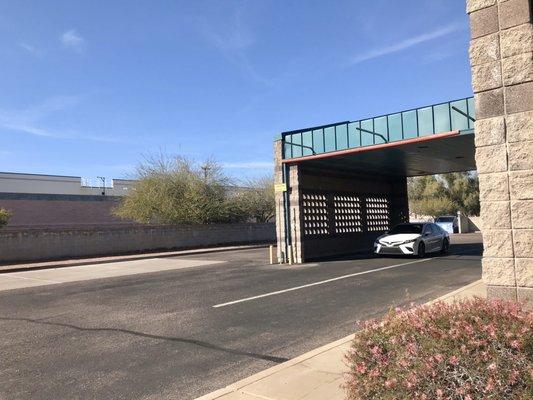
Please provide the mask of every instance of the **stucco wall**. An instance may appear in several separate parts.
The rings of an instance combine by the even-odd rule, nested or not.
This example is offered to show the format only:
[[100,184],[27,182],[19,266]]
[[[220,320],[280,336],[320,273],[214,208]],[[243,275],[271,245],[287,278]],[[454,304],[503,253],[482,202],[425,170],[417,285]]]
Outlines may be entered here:
[[0,263],[23,261],[32,261],[132,253],[154,250],[171,249],[198,248],[219,245],[260,243],[273,242],[275,238],[275,231],[274,224],[268,223],[260,224],[227,224],[205,225],[175,226],[137,226],[84,229],[8,230],[0,231]]

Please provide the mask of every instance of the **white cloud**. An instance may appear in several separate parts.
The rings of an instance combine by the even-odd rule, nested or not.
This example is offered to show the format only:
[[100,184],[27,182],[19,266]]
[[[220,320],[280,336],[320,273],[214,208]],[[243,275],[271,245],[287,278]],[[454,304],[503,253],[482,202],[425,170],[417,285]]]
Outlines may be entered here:
[[226,59],[239,68],[251,79],[267,86],[273,86],[273,81],[259,73],[248,56],[247,51],[255,43],[255,39],[249,28],[243,23],[245,8],[245,4],[241,4],[235,8],[230,20],[227,24],[214,23],[202,17],[195,20],[198,29],[203,37],[223,55]]
[[60,39],[64,47],[69,48],[79,53],[83,52],[83,48],[85,41],[75,30],[69,30],[62,34]]
[[222,167],[229,169],[262,169],[273,168],[273,162],[255,161],[251,161],[253,162],[232,162],[222,163]]
[[432,31],[408,38],[391,45],[373,49],[369,51],[355,56],[348,63],[352,65],[402,51],[426,42],[442,37],[461,30],[464,26],[454,23]]
[[19,46],[23,49],[27,51],[29,53],[35,56],[39,56],[43,53],[41,51],[34,46],[30,45],[26,43],[20,43]]
[[7,130],[38,136],[59,139],[78,139],[103,142],[119,142],[116,138],[111,137],[88,135],[80,135],[73,132],[62,132],[44,127],[42,125],[41,120],[56,113],[61,112],[78,105],[81,100],[82,96],[55,96],[47,99],[40,104],[20,110],[14,110],[0,109],[0,128]]

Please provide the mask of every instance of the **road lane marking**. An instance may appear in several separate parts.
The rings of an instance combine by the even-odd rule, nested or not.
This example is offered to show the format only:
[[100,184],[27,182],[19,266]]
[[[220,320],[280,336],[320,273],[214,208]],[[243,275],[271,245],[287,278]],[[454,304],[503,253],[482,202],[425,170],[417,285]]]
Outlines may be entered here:
[[431,258],[426,258],[399,264],[392,265],[370,270],[354,273],[312,283],[294,287],[258,295],[224,303],[222,303],[212,306],[214,308],[218,308],[240,303],[271,296],[315,286],[349,278],[362,275],[400,267],[408,265],[422,262],[432,260]]
[[38,278],[26,277],[13,274],[8,274],[10,275],[2,275],[2,277],[4,276],[8,278],[16,278],[25,280],[29,280],[43,282],[54,283],[60,283],[62,282],[58,281],[43,279]]

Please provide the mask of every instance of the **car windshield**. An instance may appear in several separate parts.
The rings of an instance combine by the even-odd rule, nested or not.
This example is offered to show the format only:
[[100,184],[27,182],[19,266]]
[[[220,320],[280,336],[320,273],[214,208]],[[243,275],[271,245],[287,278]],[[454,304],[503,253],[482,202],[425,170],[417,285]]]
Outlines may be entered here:
[[388,233],[391,234],[399,234],[412,233],[421,234],[422,230],[423,224],[399,224],[401,225],[397,225]]
[[455,217],[439,217],[436,222],[453,222],[454,218]]

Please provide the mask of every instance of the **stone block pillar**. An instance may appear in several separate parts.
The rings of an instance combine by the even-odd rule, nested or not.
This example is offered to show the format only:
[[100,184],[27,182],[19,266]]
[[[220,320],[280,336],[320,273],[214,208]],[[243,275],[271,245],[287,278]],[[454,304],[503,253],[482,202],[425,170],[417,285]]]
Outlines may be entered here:
[[[275,218],[277,242],[277,254],[278,262],[283,262],[286,258],[286,250],[285,242],[286,238],[284,214],[284,193],[276,190],[275,197]],[[282,146],[282,141],[277,139],[274,143],[274,184],[279,185],[283,183]]]
[[488,287],[488,296],[531,301],[533,297],[533,64],[532,60],[533,40],[531,0],[467,0],[467,11],[469,15],[471,28],[470,59],[472,74],[472,84],[475,95],[476,111],[475,135],[476,145],[476,162],[479,175],[482,227],[484,250],[482,263],[484,280]]
[[[300,168],[298,165],[291,165],[288,169],[287,189],[288,197],[290,235],[292,256],[295,263],[300,263],[304,261],[302,241],[301,208],[301,194],[299,182]],[[285,216],[285,192],[278,191],[275,193],[276,211],[277,253],[278,262],[284,262],[288,260],[288,249],[286,245]],[[274,141],[274,184],[283,184],[282,144],[281,140]]]

